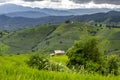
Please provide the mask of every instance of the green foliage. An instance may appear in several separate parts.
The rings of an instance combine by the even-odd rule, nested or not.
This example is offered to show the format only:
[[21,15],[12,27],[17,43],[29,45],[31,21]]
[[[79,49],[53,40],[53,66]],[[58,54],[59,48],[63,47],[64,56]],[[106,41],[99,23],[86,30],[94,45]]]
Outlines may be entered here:
[[42,69],[46,69],[46,68],[49,63],[48,59],[38,54],[31,56],[29,60],[28,62],[27,60],[27,64],[32,67],[35,67],[40,70]]
[[118,65],[119,60],[118,56],[114,54],[110,55],[108,57],[107,63],[107,67],[108,73],[115,74],[113,75],[118,75],[119,73],[118,69],[119,67],[119,63]]
[[78,66],[84,65],[84,67],[90,71],[95,71],[95,72],[100,70],[101,66],[102,64],[103,66],[103,55],[100,50],[98,44],[99,46],[100,41],[99,38],[94,37],[90,37],[88,36],[86,40],[84,40],[86,39],[82,40],[75,42],[75,43],[67,52],[67,53],[69,60],[68,65],[69,67],[77,65]]
[[35,54],[34,56],[33,54],[27,62],[28,65],[34,68],[36,68],[40,70],[44,70],[57,71],[67,71],[67,67],[65,67],[65,66],[61,64],[48,59],[44,56],[39,54]]
[[99,64],[92,61],[87,61],[86,64],[86,68],[88,71],[89,72],[97,72],[100,67],[100,65]]

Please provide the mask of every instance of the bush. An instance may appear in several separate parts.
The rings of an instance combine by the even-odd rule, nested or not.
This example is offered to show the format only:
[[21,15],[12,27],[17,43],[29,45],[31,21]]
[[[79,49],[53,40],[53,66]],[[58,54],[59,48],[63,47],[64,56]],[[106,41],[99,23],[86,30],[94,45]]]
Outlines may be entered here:
[[40,70],[42,69],[46,69],[46,68],[49,64],[49,60],[46,58],[45,58],[42,56],[38,54],[34,54],[36,55],[31,56],[29,60],[27,62],[28,65],[32,67],[36,68]]
[[59,63],[54,63],[56,62],[51,61],[48,59],[46,58],[48,57],[38,54],[34,54],[36,55],[31,56],[29,60],[28,59],[27,64],[31,67],[36,68],[40,70],[44,70],[57,71],[67,71],[68,68],[65,66]]
[[109,56],[108,55],[107,68],[107,72],[112,74],[116,75],[120,74],[118,72],[119,64],[118,63],[119,59],[118,61],[118,56],[114,54]]

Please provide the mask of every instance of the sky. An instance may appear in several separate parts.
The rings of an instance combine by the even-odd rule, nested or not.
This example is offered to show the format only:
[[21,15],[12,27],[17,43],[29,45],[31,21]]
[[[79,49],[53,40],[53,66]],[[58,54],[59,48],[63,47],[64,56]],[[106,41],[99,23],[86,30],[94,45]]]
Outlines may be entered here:
[[120,0],[0,0],[0,4],[3,5],[1,4],[6,4],[10,3],[20,5],[32,7],[47,8],[53,8],[68,9],[83,8],[120,8]]

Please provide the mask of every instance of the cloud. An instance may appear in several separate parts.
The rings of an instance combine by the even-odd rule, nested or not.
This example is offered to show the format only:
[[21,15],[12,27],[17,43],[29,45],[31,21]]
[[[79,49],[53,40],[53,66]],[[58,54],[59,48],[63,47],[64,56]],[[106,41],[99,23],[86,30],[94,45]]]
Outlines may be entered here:
[[50,0],[53,2],[61,2],[61,0]]
[[105,3],[110,4],[120,5],[120,0],[95,0],[93,1],[97,4],[101,4]]
[[93,1],[94,3],[99,4],[109,4],[120,5],[120,0],[70,0],[76,3],[80,3],[78,4],[84,3],[88,3]]
[[0,3],[2,3],[10,1],[11,0],[0,0]]
[[45,1],[43,0],[25,0],[23,1],[28,1],[32,2],[37,1]]
[[4,0],[0,0],[0,3],[4,2]]
[[82,8],[120,8],[120,0],[0,0],[0,4],[6,4],[10,3],[19,5],[32,7],[47,8],[52,8],[63,9],[67,9]]
[[69,0],[74,2],[77,3],[82,4],[91,2],[93,0]]
[[[120,0],[70,0],[68,1],[72,1],[76,3],[83,4],[88,3],[93,1],[94,3],[99,4],[111,4],[120,5]],[[23,1],[28,1],[32,2],[37,1],[46,1],[44,0],[25,0]],[[63,0],[50,0],[52,2],[61,2]],[[65,1],[67,0],[64,0]],[[48,1],[49,1],[49,0],[48,0]]]
[[[39,1],[46,1],[44,0],[23,0],[26,1],[30,2]],[[61,2],[61,0],[49,0],[52,2]]]

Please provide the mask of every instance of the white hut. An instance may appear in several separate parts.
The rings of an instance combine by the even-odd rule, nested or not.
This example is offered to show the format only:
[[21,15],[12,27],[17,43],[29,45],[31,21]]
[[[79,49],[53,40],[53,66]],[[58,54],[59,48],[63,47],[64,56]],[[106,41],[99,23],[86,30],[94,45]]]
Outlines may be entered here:
[[57,55],[61,55],[65,54],[65,51],[59,50],[54,50],[54,54]]
[[50,56],[60,55],[64,55],[65,53],[65,51],[61,50],[54,50],[54,53],[51,53]]

